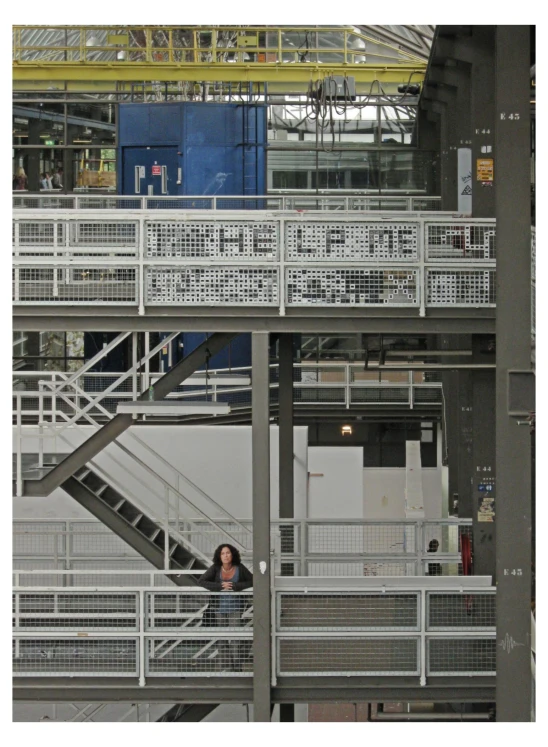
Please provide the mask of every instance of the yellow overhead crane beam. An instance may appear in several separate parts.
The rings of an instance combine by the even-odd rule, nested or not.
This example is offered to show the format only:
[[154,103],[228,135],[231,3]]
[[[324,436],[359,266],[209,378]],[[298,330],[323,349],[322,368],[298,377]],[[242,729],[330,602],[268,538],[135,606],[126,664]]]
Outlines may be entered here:
[[13,87],[27,88],[30,82],[86,82],[105,83],[203,81],[242,83],[296,84],[300,90],[311,81],[331,75],[353,76],[359,91],[367,90],[375,81],[389,86],[424,80],[426,62],[393,46],[342,27],[295,28],[283,27],[135,27],[67,26],[45,27],[15,26],[13,30]]

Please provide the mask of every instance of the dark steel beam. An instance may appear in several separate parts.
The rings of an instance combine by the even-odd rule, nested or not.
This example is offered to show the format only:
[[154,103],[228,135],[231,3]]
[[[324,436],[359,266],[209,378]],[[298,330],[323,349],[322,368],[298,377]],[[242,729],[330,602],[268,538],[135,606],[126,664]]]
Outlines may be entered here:
[[122,330],[141,331],[176,331],[183,329],[190,331],[201,331],[214,329],[218,332],[258,332],[331,333],[329,332],[380,334],[434,334],[467,332],[484,333],[493,333],[495,329],[495,308],[469,309],[455,308],[428,310],[426,317],[419,317],[416,310],[407,311],[395,309],[370,309],[326,310],[322,312],[311,310],[307,313],[288,313],[283,317],[278,316],[277,312],[251,315],[248,308],[243,316],[223,309],[221,315],[209,309],[207,317],[198,315],[186,317],[164,314],[145,317],[121,312],[120,308],[103,316],[104,306],[81,314],[75,309],[60,308],[54,314],[49,307],[41,310],[34,309],[32,314],[22,313],[19,308],[13,322],[13,329],[24,331],[118,331]]
[[[148,678],[145,686],[141,687],[129,678],[63,678],[59,677],[29,678],[14,677],[13,682],[13,699],[18,702],[45,702],[49,703],[72,702],[127,702],[215,704],[226,703],[240,704],[253,702],[253,689],[251,679],[235,678],[220,678],[218,682],[212,683],[201,678]],[[381,681],[377,678],[362,678],[300,677],[272,688],[272,703],[342,702],[432,701],[439,702],[493,702],[495,695],[495,678],[435,678],[436,682],[420,687],[414,678],[389,678],[394,682]],[[353,681],[368,679],[368,683]],[[451,681],[438,683],[438,679]]]
[[531,156],[529,91],[530,83],[530,26],[497,25],[496,29],[495,150],[497,156],[495,177],[496,191],[497,247],[496,456],[497,496],[496,508],[497,536],[497,690],[497,720],[504,722],[529,722],[531,718],[531,443],[530,429],[509,415],[509,371],[530,369],[531,353],[531,283],[530,160]]
[[259,332],[252,334],[252,490],[253,546],[255,550],[253,560],[253,688],[254,722],[271,721],[271,588],[270,519],[270,436],[269,403],[270,394],[269,383],[269,333]]

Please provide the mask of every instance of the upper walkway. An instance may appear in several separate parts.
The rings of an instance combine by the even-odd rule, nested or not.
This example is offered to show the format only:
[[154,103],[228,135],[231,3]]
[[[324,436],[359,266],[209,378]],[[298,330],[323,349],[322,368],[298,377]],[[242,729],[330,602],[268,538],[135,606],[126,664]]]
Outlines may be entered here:
[[[14,266],[13,296],[17,328],[81,329],[136,329],[159,329],[312,331],[492,332],[494,328],[496,257],[494,220],[464,218],[437,212],[371,212],[360,210],[271,210],[266,203],[287,198],[255,197],[252,209],[197,206],[189,202],[213,198],[183,198],[182,209],[148,204],[146,209],[123,205],[126,198],[100,197],[113,202],[110,207],[94,209],[81,207],[17,208],[13,214]],[[52,195],[49,200],[85,199]]]

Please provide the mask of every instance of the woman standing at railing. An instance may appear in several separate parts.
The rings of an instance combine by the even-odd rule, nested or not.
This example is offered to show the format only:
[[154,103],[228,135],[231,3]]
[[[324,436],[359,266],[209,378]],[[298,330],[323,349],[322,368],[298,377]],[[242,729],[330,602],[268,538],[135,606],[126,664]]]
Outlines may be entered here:
[[[242,591],[253,586],[253,577],[251,573],[241,562],[239,551],[231,545],[223,544],[216,548],[213,558],[213,564],[198,580],[199,585],[213,592],[223,592],[212,597],[204,618],[205,624],[217,627],[230,628],[241,627],[244,607],[244,599],[240,596],[232,596],[230,592]],[[240,641],[229,639],[219,642],[219,663],[221,668],[233,671],[241,671],[242,667]]]

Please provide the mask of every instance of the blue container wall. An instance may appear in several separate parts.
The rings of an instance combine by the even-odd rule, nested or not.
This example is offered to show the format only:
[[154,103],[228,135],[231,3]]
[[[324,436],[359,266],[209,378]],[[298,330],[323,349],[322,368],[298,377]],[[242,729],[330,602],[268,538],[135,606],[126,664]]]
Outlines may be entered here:
[[[232,340],[230,344],[208,361],[208,369],[229,368],[246,367],[251,365],[251,334],[242,334]],[[206,338],[206,333],[183,333],[183,350],[185,357],[199,346]],[[200,366],[199,370],[203,370],[206,366]]]
[[[161,177],[154,165],[165,166],[167,170],[167,195],[247,195],[264,194],[266,187],[266,106],[254,104],[223,104],[183,102],[179,103],[119,104],[119,142],[118,155],[119,193],[124,194],[147,194],[150,185],[154,195],[161,195]],[[135,166],[142,167],[139,191],[136,192]]]

